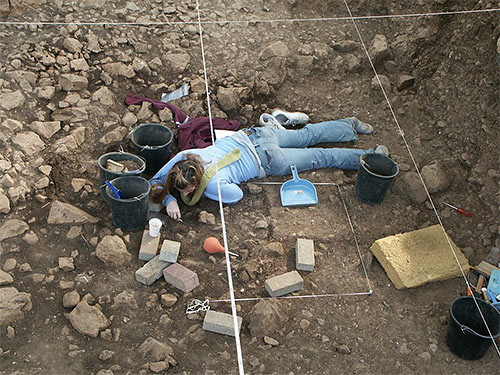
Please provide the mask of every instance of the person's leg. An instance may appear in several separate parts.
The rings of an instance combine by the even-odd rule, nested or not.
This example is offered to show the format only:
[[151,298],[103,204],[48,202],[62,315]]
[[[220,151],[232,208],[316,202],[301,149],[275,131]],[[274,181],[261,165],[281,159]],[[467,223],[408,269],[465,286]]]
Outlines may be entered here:
[[370,150],[348,149],[338,148],[293,148],[265,147],[263,150],[263,155],[259,155],[263,163],[263,167],[267,175],[286,175],[291,173],[290,165],[296,165],[298,172],[302,171],[330,167],[354,170],[358,170],[360,165],[360,158],[362,154],[374,151]]
[[348,118],[332,121],[328,121],[312,124],[307,124],[304,128],[296,130],[281,129],[263,128],[255,128],[257,138],[261,138],[258,142],[263,144],[268,142],[275,143],[284,148],[302,148],[312,146],[321,143],[344,142],[354,142],[358,140],[356,129],[362,123],[358,120],[354,118]]

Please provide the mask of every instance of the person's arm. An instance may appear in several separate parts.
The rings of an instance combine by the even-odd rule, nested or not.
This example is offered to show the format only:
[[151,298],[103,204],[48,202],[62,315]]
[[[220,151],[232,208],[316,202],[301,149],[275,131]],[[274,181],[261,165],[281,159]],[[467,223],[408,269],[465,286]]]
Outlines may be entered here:
[[[243,197],[243,192],[240,187],[236,184],[225,181],[220,181],[221,191],[222,203],[229,204],[233,204],[239,202]],[[217,181],[215,176],[208,184],[204,193],[208,198],[213,200],[218,201],[219,199],[217,188]]]

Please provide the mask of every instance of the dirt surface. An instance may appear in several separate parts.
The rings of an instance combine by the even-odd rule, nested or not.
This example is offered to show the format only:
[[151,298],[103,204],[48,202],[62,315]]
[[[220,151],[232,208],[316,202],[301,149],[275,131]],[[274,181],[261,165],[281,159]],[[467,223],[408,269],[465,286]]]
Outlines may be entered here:
[[[161,94],[191,82],[191,95],[173,102],[191,116],[208,115],[195,2],[94,0],[78,1],[3,1],[0,11],[4,21],[87,22],[91,24],[0,24],[0,95],[20,91],[24,103],[5,97],[0,108],[3,195],[9,202],[1,217],[1,225],[19,218],[30,228],[0,242],[0,265],[14,280],[3,285],[30,294],[32,308],[0,328],[0,374],[134,374],[139,373],[222,374],[239,372],[234,338],[201,330],[204,313],[186,316],[185,311],[193,298],[210,299],[212,310],[230,313],[229,294],[225,260],[221,255],[209,256],[201,250],[205,237],[226,234],[229,250],[243,255],[231,262],[235,295],[239,314],[243,319],[240,342],[246,374],[419,373],[491,374],[498,372],[499,353],[492,347],[480,361],[464,361],[450,352],[445,342],[451,301],[465,294],[465,280],[457,278],[407,290],[396,290],[377,261],[370,262],[369,248],[376,239],[437,224],[439,219],[426,197],[418,202],[416,190],[403,182],[403,177],[421,168],[438,162],[444,183],[431,196],[445,230],[474,266],[484,259],[493,246],[499,246],[499,58],[497,42],[500,35],[498,12],[421,16],[415,14],[460,10],[483,10],[498,7],[497,1],[347,1],[354,16],[414,14],[409,17],[357,19],[355,23],[368,50],[378,34],[386,37],[388,53],[373,58],[378,73],[384,75],[390,107],[382,94],[355,27],[343,1],[208,1],[201,4],[203,22],[202,28],[212,115],[241,121],[244,128],[256,124],[261,113],[277,108],[307,112],[313,122],[355,116],[375,126],[374,135],[361,135],[358,144],[340,147],[373,148],[379,144],[387,145],[401,172],[381,205],[361,203],[354,193],[356,173],[330,169],[300,173],[308,181],[338,184],[318,186],[319,205],[307,208],[282,208],[277,185],[242,185],[246,195],[238,204],[224,207],[224,226],[217,203],[204,198],[194,207],[182,206],[183,222],[174,222],[161,213],[166,223],[161,230],[161,238],[181,242],[179,262],[197,273],[201,285],[186,295],[160,279],[149,287],[136,282],[134,274],[144,263],[137,258],[143,231],[123,232],[113,226],[110,206],[101,199],[97,158],[108,151],[134,151],[127,134],[140,123],[161,122],[177,133],[170,114],[148,106],[125,106],[124,99],[130,93],[159,99]],[[328,295],[324,297],[280,299],[281,323],[272,331],[270,322],[258,322],[252,314],[258,301],[269,297],[263,285],[266,279],[295,269],[295,239],[314,239],[316,266],[313,272],[301,272],[305,287],[292,296]],[[96,337],[81,334],[68,319],[73,307],[63,307],[63,296],[73,290],[108,318],[110,325]],[[55,200],[72,204],[99,219],[98,223],[49,224],[46,219]],[[104,263],[96,256],[96,248],[107,234],[122,238],[131,257],[123,266]],[[62,121],[56,133],[40,135],[43,145],[33,151],[15,135],[34,129],[33,122]],[[141,346],[150,337],[173,348],[168,358],[145,353]],[[443,200],[475,213],[469,219],[443,206]],[[249,323],[269,329],[266,340],[250,330]],[[62,79],[65,73],[87,78],[86,85],[73,76],[71,89]],[[161,296],[174,294],[178,300],[170,308],[161,303]],[[73,258],[75,269],[61,268],[60,257]],[[202,222],[203,211],[215,215],[215,224]],[[265,181],[282,182],[289,178],[269,178]],[[122,62],[119,69],[108,64]],[[222,93],[230,88],[229,100]]]

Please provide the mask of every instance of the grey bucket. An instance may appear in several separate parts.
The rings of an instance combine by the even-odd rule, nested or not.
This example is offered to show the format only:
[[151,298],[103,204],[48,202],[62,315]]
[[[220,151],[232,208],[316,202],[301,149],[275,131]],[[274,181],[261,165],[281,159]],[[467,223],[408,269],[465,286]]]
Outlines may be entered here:
[[134,129],[130,134],[130,138],[140,156],[144,157],[146,161],[146,169],[145,173],[149,175],[153,175],[169,161],[170,155],[170,146],[173,139],[173,132],[167,127],[157,123],[149,123],[147,124],[143,124]]
[[106,185],[106,193],[111,207],[113,224],[117,227],[125,231],[133,231],[144,228],[148,219],[148,215],[149,197],[151,189],[149,181],[139,176],[122,176],[109,181],[112,185],[123,193],[124,197],[121,199],[114,197],[113,193],[110,188]]
[[373,153],[366,153],[361,156],[360,161],[360,168],[357,176],[355,188],[356,195],[361,201],[372,204],[376,204],[382,202],[393,180],[399,171],[398,165],[391,159],[383,154]]
[[[105,190],[105,181],[124,176],[137,176],[144,172],[146,168],[146,164],[145,159],[141,157],[136,155],[124,152],[110,152],[112,153],[107,153],[99,157],[98,164],[100,172],[101,197],[109,203],[109,200]],[[111,159],[111,160],[119,162],[122,161],[132,161],[136,162],[140,167],[136,170],[125,172],[116,172],[106,169],[107,161]]]

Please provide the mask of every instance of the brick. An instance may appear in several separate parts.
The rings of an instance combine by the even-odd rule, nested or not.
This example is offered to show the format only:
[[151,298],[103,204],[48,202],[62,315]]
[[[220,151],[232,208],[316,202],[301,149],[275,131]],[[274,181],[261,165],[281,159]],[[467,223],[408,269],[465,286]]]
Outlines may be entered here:
[[139,269],[135,273],[135,277],[137,281],[145,285],[151,285],[155,281],[161,277],[163,273],[163,270],[171,264],[170,262],[163,261],[159,259],[159,256],[155,256],[155,257],[145,264]]
[[[224,313],[211,310],[208,310],[205,315],[202,328],[207,331],[218,333],[235,337],[234,330],[233,318],[231,314]],[[242,318],[237,316],[238,331],[241,331]]]
[[154,237],[149,236],[149,230],[144,230],[138,257],[139,259],[144,261],[148,261],[155,257],[157,254],[160,240],[160,236]]
[[185,267],[178,263],[174,263],[163,270],[163,274],[166,281],[173,286],[179,289],[185,293],[189,292],[199,285],[198,275],[194,272]]
[[[430,282],[444,280],[462,275],[456,260],[440,225],[434,225],[419,230],[395,235],[376,240],[370,248],[373,254],[382,266],[397,289],[416,287]],[[462,269],[467,273],[470,267],[465,256],[450,238],[450,242],[453,248]]]
[[265,281],[265,288],[272,297],[276,297],[280,296],[300,290],[303,286],[303,279],[297,271],[290,271],[290,272],[270,278]]
[[296,244],[296,269],[304,271],[313,271],[315,266],[314,249],[314,244],[313,240],[305,239],[298,238]]
[[176,241],[164,240],[160,251],[160,255],[159,255],[161,260],[166,261],[173,263],[176,263],[177,261],[180,249],[181,243]]

